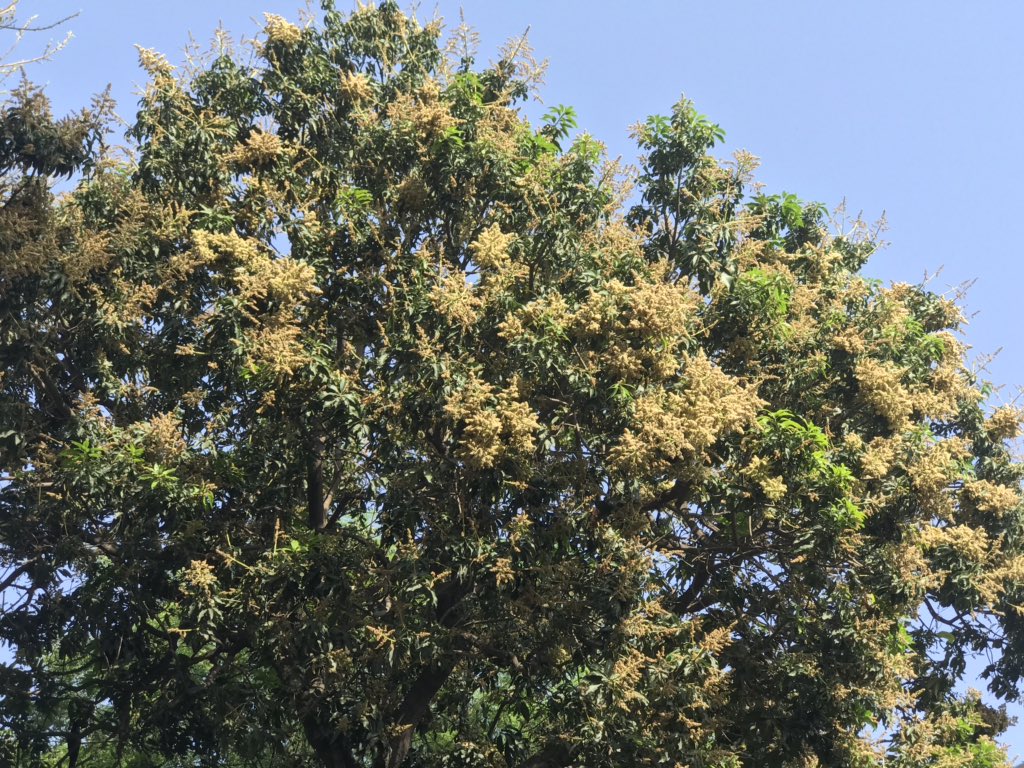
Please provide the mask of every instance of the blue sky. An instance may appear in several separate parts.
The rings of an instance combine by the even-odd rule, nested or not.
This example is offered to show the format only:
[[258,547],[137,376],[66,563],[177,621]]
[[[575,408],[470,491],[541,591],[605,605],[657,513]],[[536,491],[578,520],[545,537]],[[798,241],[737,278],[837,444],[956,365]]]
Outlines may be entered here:
[[[724,153],[742,147],[763,159],[759,178],[771,192],[787,191],[834,207],[846,199],[848,212],[873,220],[886,213],[890,246],[871,261],[865,272],[887,280],[914,282],[943,268],[930,285],[940,292],[974,279],[966,301],[971,318],[966,337],[978,358],[1003,350],[987,366],[989,380],[1003,387],[997,398],[1012,400],[1024,378],[1024,340],[1017,324],[1024,265],[1015,228],[1024,221],[1018,189],[1024,170],[1021,123],[1024,118],[1024,3],[1019,0],[855,0],[705,1],[687,0],[516,0],[448,0],[420,4],[420,15],[440,14],[453,26],[462,10],[481,36],[481,58],[486,60],[503,41],[528,29],[538,57],[550,60],[543,102],[575,106],[581,126],[628,162],[635,158],[627,127],[651,113],[666,112],[683,92],[727,131]],[[123,117],[134,116],[135,89],[142,81],[132,44],[156,48],[177,62],[190,31],[203,43],[220,22],[235,35],[253,36],[264,10],[295,19],[300,2],[273,0],[22,0],[23,13],[38,13],[42,22],[80,11],[66,26],[76,36],[54,61],[32,67],[31,78],[46,84],[58,110],[70,109],[111,81]],[[1012,754],[1024,755],[1024,723],[1007,735]]]

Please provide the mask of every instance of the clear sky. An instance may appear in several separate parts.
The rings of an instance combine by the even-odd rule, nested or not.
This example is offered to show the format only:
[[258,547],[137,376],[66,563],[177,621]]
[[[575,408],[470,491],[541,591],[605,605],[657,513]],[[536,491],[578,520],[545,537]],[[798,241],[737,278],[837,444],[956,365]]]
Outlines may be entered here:
[[[1024,221],[1017,189],[1024,172],[1024,43],[1024,3],[1019,0],[830,0],[632,0],[515,0],[444,0],[420,3],[420,16],[438,13],[454,27],[462,7],[467,21],[480,32],[484,61],[506,39],[527,30],[538,57],[550,60],[543,102],[575,106],[581,127],[605,143],[611,155],[635,159],[627,126],[652,113],[665,113],[683,92],[728,133],[724,152],[743,147],[763,159],[759,177],[770,192],[786,191],[833,207],[845,199],[848,210],[873,220],[886,213],[890,246],[868,263],[867,273],[888,280],[915,282],[942,267],[931,287],[942,291],[975,279],[966,299],[971,318],[966,337],[978,358],[1003,350],[988,366],[988,379],[1003,387],[998,397],[1012,401],[1024,379],[1024,344],[1019,321],[1024,265],[1016,230]],[[253,36],[264,10],[296,19],[301,0],[22,0],[22,10],[46,21],[77,11],[80,15],[65,25],[76,36],[54,61],[32,67],[31,79],[45,83],[59,111],[82,105],[85,95],[112,83],[120,114],[130,120],[135,110],[135,89],[142,80],[132,44],[155,48],[177,61],[190,32],[203,43],[220,22],[236,36]],[[1024,755],[1024,722],[1007,734],[1012,754]]]

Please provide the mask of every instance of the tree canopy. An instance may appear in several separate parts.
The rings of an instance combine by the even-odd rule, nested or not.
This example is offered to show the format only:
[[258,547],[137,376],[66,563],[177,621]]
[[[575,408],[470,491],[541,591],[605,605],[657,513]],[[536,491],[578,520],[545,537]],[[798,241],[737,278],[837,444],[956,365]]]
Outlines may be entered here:
[[[870,766],[1001,767],[1005,712],[957,690],[971,654],[989,653],[985,675],[996,698],[1017,699],[1024,657],[1021,467],[1010,455],[1021,413],[989,404],[991,391],[967,365],[957,302],[919,285],[885,285],[861,273],[878,242],[860,222],[833,221],[824,207],[757,187],[754,156],[714,157],[723,132],[685,100],[633,128],[641,159],[632,171],[610,160],[564,106],[532,125],[522,111],[539,74],[524,40],[512,42],[491,66],[476,64],[471,32],[419,21],[389,2],[343,14],[325,1],[321,19],[298,25],[273,15],[250,53],[219,39],[210,54],[177,71],[157,52],[140,51],[149,80],[124,153],[105,146],[107,104],[55,121],[43,93],[25,84],[0,110],[0,594],[2,763],[24,765],[598,768],[617,766]],[[72,191],[53,194],[58,177],[73,177]]]

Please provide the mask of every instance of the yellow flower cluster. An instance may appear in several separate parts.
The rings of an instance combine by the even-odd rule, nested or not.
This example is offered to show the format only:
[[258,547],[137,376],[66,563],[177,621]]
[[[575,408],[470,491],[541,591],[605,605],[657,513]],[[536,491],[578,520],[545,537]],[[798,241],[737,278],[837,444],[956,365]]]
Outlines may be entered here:
[[497,224],[493,224],[482,231],[477,239],[471,244],[470,249],[476,264],[481,268],[487,270],[501,270],[506,268],[510,260],[509,249],[516,239],[515,235],[503,233]]
[[[995,608],[1007,591],[1024,582],[1024,555],[1012,555],[1006,551],[1002,537],[994,539],[983,528],[965,525],[944,526],[928,526],[919,531],[916,538],[918,544],[926,555],[952,553],[962,565],[952,565],[974,580],[973,586],[984,607]],[[932,568],[933,587],[950,572],[950,568]]]
[[441,277],[434,286],[430,295],[431,302],[439,313],[455,324],[467,328],[475,323],[481,302],[479,297],[475,295],[473,288],[467,281],[465,273],[457,270]]
[[568,321],[575,336],[583,341],[581,354],[591,370],[603,370],[624,381],[634,381],[646,378],[661,380],[679,372],[679,348],[690,338],[696,322],[697,297],[686,285],[669,280],[664,270],[658,270],[651,279],[638,280],[635,285],[627,285],[618,280],[610,280],[600,292],[593,292]]
[[1024,412],[1019,408],[1012,406],[1003,406],[995,410],[985,423],[985,431],[992,441],[1013,440],[1020,434],[1022,421],[1024,421]]
[[627,648],[624,654],[615,661],[610,679],[618,696],[617,706],[622,709],[628,711],[631,704],[636,701],[644,699],[635,688],[641,680],[648,665],[652,660],[635,648]]
[[229,164],[245,168],[270,164],[284,153],[284,145],[282,141],[276,134],[257,130],[245,142],[237,146],[225,159]]
[[267,34],[269,42],[274,42],[289,46],[294,45],[301,41],[302,35],[302,30],[279,15],[269,13],[265,13],[265,30]]
[[535,435],[540,426],[533,409],[508,390],[496,391],[493,386],[474,377],[465,387],[450,397],[445,407],[446,414],[456,422],[462,424],[462,435],[459,445],[460,456],[471,468],[484,469],[492,467],[502,460],[517,461],[526,459],[535,449]]
[[310,360],[302,343],[302,336],[299,328],[277,316],[271,316],[258,327],[248,338],[250,361],[259,369],[268,370],[277,377],[286,377],[292,375]]
[[516,112],[500,103],[492,103],[487,105],[485,115],[477,122],[477,141],[488,148],[496,154],[505,157],[514,157],[521,151],[521,136],[529,137],[523,130],[522,125]]
[[740,433],[755,422],[758,411],[763,404],[754,390],[724,373],[701,352],[685,360],[686,386],[678,391],[655,390],[635,400],[632,426],[626,430],[612,453],[611,464],[623,474],[661,472],[678,460],[694,460],[703,465],[703,455],[717,440],[730,434]]
[[440,99],[440,89],[436,81],[428,80],[417,92],[402,92],[387,105],[386,117],[391,124],[411,137],[426,151],[451,128],[456,127],[459,121],[451,112],[447,103]]
[[561,293],[549,292],[529,302],[517,310],[509,313],[499,326],[499,334],[506,342],[515,343],[532,336],[537,337],[547,334],[560,335],[564,333],[567,324],[571,318],[569,307]]
[[913,408],[913,404],[909,393],[901,382],[903,371],[891,362],[865,358],[857,362],[855,376],[859,385],[861,398],[872,410],[884,417],[893,431],[901,431],[907,427]]
[[135,282],[124,279],[120,269],[114,272],[112,282],[114,291],[109,295],[101,297],[99,304],[99,311],[104,322],[111,326],[121,328],[141,322],[156,300],[159,291],[155,286],[142,282]]
[[916,459],[907,470],[918,504],[933,517],[948,521],[953,519],[954,505],[954,497],[951,485],[959,473],[956,460],[965,456],[967,452],[962,440],[955,438],[933,444]]
[[189,251],[173,258],[167,268],[171,278],[184,279],[198,269],[216,270],[233,284],[241,300],[243,314],[254,327],[235,342],[249,352],[250,365],[267,369],[278,375],[290,375],[308,359],[301,342],[302,334],[296,323],[298,310],[310,298],[320,293],[315,271],[308,263],[287,257],[274,258],[259,242],[232,233],[225,234],[196,231],[194,235],[194,247]]
[[169,412],[160,414],[136,425],[143,445],[150,456],[158,462],[166,464],[180,458],[185,452],[187,447],[182,435],[182,426],[180,418],[174,413]]
[[785,497],[789,490],[782,475],[772,475],[768,470],[768,463],[763,457],[755,456],[741,473],[747,477],[756,482],[769,501],[779,501]]
[[339,87],[342,95],[350,101],[357,104],[371,99],[373,95],[373,87],[370,78],[365,74],[346,70],[341,73],[339,79]]
[[896,457],[897,441],[880,437],[872,439],[860,455],[863,480],[876,480],[885,477],[889,472]]
[[515,571],[513,567],[512,562],[509,558],[498,558],[492,565],[490,569],[495,578],[496,586],[500,588],[515,581]]
[[954,525],[945,527],[933,526],[927,526],[922,529],[918,536],[919,543],[926,552],[941,548],[948,548],[969,563],[980,564],[984,563],[990,556],[991,545],[987,534],[984,529],[963,525]]
[[65,238],[73,237],[76,245],[74,249],[63,248],[50,236],[42,239],[26,238],[23,245],[0,253],[0,269],[7,276],[36,273],[55,258],[59,258],[65,274],[72,284],[88,282],[91,274],[110,265],[117,249],[132,249],[135,239],[129,240],[125,233],[130,232],[139,225],[138,212],[146,206],[137,199],[125,201],[133,209],[122,225],[115,228],[98,231],[85,225],[83,213],[78,206],[70,203],[61,208],[60,216]]
[[138,53],[140,65],[147,74],[154,78],[169,77],[174,69],[165,56],[152,49],[149,49],[136,45]]
[[315,281],[315,271],[307,263],[286,257],[282,258],[271,258],[265,253],[246,264],[236,272],[236,279],[239,292],[249,306],[265,299],[270,299],[288,308],[296,307],[306,299],[320,292]]
[[188,566],[179,572],[179,588],[185,596],[209,598],[217,581],[213,566],[203,560],[193,560]]
[[1007,486],[996,484],[986,480],[975,480],[964,484],[964,492],[980,512],[1001,516],[1013,510],[1019,505],[1021,500],[1020,493],[1016,490]]

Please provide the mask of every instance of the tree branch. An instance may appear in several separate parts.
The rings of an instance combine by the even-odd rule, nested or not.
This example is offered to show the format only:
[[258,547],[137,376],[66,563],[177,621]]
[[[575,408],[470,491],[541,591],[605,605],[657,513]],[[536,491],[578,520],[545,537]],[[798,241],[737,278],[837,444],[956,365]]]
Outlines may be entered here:
[[310,528],[316,531],[322,531],[326,526],[326,517],[323,470],[323,458],[325,450],[325,436],[315,434],[310,437],[307,458],[307,498],[308,524]]
[[397,768],[403,763],[411,748],[413,737],[418,726],[429,710],[431,702],[455,669],[457,662],[456,657],[451,657],[422,671],[419,676],[413,683],[396,713],[390,731],[394,734],[387,739],[385,751],[381,755],[376,764],[380,768]]
[[[456,654],[451,654],[446,658],[436,660],[420,673],[409,689],[391,721],[391,735],[386,742],[384,750],[375,763],[376,768],[398,768],[408,755],[417,728],[428,713],[432,702],[457,665],[460,657]],[[460,615],[459,604],[471,591],[471,586],[464,581],[452,580],[444,583],[437,591],[437,601],[436,614],[438,622],[444,627],[450,629],[456,625]]]
[[578,746],[572,745],[565,738],[558,738],[519,766],[519,768],[564,768],[573,758],[578,750]]
[[304,731],[309,742],[315,752],[326,768],[359,768],[350,744],[346,736],[329,725],[325,725],[314,715],[310,714],[304,717],[302,721]]
[[65,422],[69,420],[73,413],[71,408],[55,382],[46,370],[30,363],[28,368],[44,396],[44,401],[55,410],[56,416],[60,421]]
[[20,578],[27,573],[31,566],[36,562],[37,558],[33,558],[14,568],[0,584],[0,594],[11,586]]

